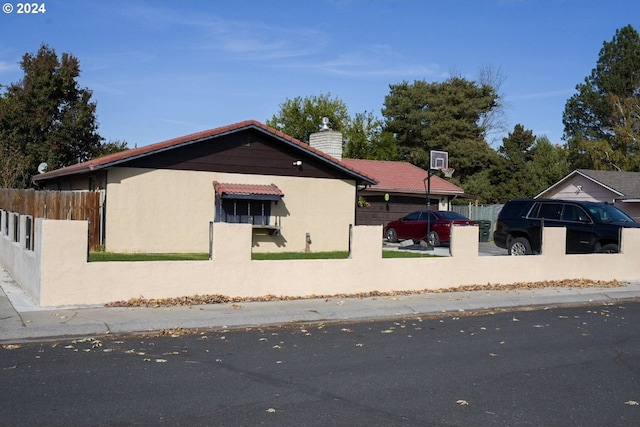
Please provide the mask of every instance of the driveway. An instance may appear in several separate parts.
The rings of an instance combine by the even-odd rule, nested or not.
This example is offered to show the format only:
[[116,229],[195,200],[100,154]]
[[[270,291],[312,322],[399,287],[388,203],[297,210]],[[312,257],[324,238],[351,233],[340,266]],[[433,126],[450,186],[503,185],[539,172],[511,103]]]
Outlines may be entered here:
[[[507,255],[507,250],[498,247],[492,242],[478,242],[478,252],[480,256],[492,256]],[[427,250],[418,244],[409,247],[401,248],[401,243],[390,243],[383,239],[383,249],[388,250],[398,250],[409,251],[424,252]],[[431,251],[434,255],[443,256],[450,256],[448,244],[444,246],[436,247]]]

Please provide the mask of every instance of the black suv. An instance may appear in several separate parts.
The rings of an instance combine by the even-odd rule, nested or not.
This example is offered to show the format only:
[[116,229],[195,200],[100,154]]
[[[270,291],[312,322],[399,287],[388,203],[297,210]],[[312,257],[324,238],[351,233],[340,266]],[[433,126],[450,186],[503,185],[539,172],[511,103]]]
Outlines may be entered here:
[[510,255],[527,255],[540,252],[541,244],[542,227],[566,227],[566,253],[617,253],[619,248],[620,228],[640,228],[640,224],[612,205],[594,202],[545,199],[518,199],[507,202],[499,214],[494,235],[494,243],[499,247],[507,249]]

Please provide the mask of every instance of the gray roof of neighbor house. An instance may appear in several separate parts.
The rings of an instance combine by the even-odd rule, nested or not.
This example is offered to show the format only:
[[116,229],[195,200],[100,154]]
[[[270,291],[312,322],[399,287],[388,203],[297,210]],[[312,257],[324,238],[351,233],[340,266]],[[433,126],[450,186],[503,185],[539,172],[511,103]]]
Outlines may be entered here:
[[550,189],[559,185],[568,179],[576,175],[581,175],[589,179],[613,192],[618,194],[621,199],[640,199],[640,172],[603,171],[599,170],[577,169],[558,182],[541,193],[542,195]]
[[156,153],[187,145],[194,144],[220,136],[249,129],[253,129],[267,134],[294,151],[303,151],[331,167],[341,171],[356,179],[372,185],[377,183],[373,178],[362,172],[307,144],[255,120],[248,120],[242,122],[180,137],[138,148],[131,149],[72,165],[33,176],[32,182],[44,181],[54,178],[82,174],[115,166],[124,166],[126,162]]

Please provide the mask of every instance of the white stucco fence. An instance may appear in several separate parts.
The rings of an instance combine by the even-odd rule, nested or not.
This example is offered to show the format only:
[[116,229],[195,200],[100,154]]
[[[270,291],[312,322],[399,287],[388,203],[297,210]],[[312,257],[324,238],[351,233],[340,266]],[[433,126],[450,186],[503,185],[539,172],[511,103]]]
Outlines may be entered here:
[[344,294],[379,291],[436,289],[475,284],[525,282],[584,278],[596,280],[640,280],[640,229],[622,229],[621,254],[565,255],[564,228],[544,228],[542,255],[519,257],[478,255],[478,227],[452,227],[451,257],[431,258],[382,258],[381,226],[357,226],[352,229],[351,254],[349,259],[265,261],[251,260],[252,233],[251,225],[215,223],[213,231],[213,260],[199,261],[99,262],[87,262],[87,222],[36,219],[34,231],[35,248],[27,250],[9,234],[0,236],[0,262],[17,283],[41,306],[98,304],[138,297],[159,298],[208,294],[218,294],[230,296],[257,297],[267,295],[298,296]]

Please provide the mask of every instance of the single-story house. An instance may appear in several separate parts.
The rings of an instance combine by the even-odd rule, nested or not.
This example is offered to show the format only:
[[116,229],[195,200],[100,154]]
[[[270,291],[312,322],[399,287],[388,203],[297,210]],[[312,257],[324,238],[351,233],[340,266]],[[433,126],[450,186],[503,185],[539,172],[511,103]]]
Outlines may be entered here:
[[547,198],[588,201],[593,201],[613,204],[636,220],[640,222],[640,172],[629,172],[577,169],[572,172],[536,196],[536,198]]
[[[348,250],[349,227],[355,223],[355,204],[357,188],[378,184],[373,178],[325,152],[256,121],[250,120],[109,155],[33,176],[33,182],[43,189],[101,191],[104,196],[103,211],[104,247],[106,251],[166,253],[208,252],[212,238],[212,222],[252,223],[252,247],[257,252]],[[329,133],[315,137],[321,142]]]
[[[345,164],[373,178],[377,183],[359,188],[356,212],[356,225],[384,225],[409,213],[418,210],[426,209],[427,189],[429,172],[408,162],[352,159],[342,159]],[[452,199],[464,196],[464,190],[447,180],[432,171],[430,179],[430,208],[434,210],[450,210]]]

